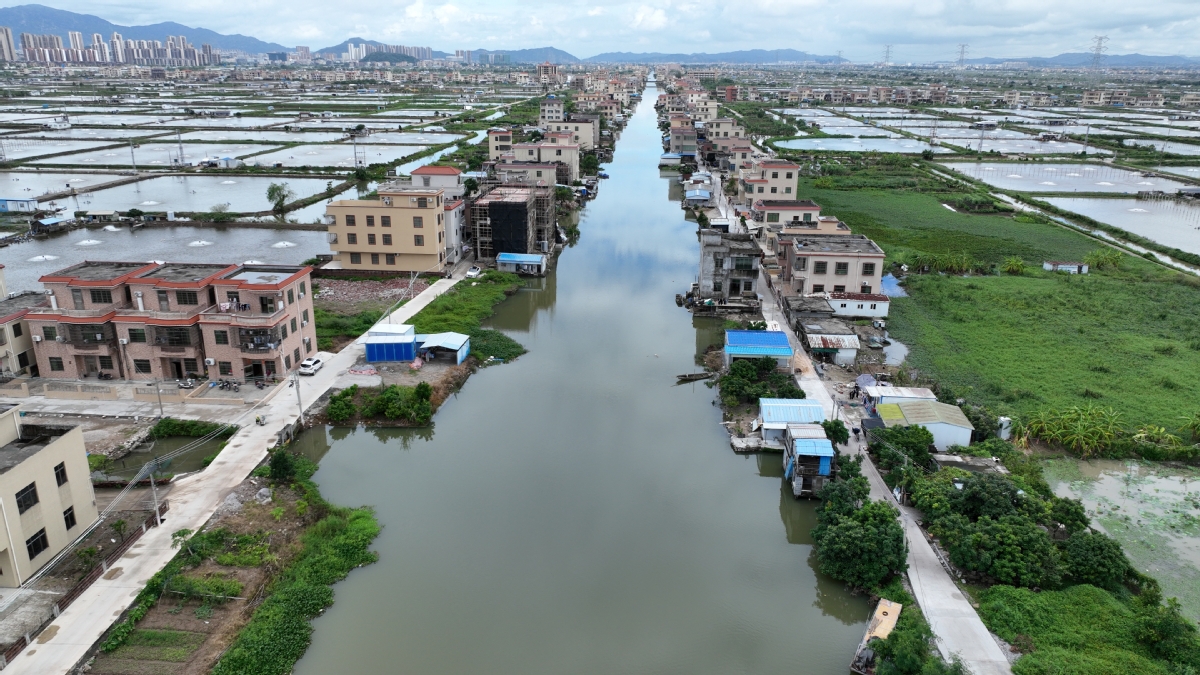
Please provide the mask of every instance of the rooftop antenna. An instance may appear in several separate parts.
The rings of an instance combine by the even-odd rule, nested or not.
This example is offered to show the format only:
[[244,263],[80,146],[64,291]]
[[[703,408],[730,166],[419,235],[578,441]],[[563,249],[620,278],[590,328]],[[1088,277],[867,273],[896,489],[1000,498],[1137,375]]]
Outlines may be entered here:
[[1108,36],[1094,36],[1093,41],[1091,67],[1094,70],[1099,70],[1103,63],[1107,49]]
[[958,45],[958,61],[957,65],[960,70],[965,69],[966,56],[969,49],[969,44],[963,43]]
[[893,45],[890,44],[886,45],[885,44],[883,61],[882,66],[886,67],[890,64],[891,60]]

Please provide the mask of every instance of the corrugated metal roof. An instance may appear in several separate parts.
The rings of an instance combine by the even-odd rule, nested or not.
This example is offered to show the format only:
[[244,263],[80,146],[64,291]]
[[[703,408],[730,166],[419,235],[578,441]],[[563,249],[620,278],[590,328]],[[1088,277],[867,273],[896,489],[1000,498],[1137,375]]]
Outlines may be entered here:
[[497,263],[530,264],[544,264],[545,256],[538,254],[530,254],[508,253],[507,252],[497,254],[496,259]]
[[824,428],[819,424],[789,424],[787,427],[787,433],[794,439],[827,439],[827,435]]
[[727,345],[724,352],[732,356],[760,356],[791,357],[794,353],[790,347],[765,347],[755,346]]
[[421,335],[417,335],[417,341],[422,342],[421,349],[440,348],[455,350],[461,349],[469,340],[469,336],[464,334],[453,332],[446,332],[437,334]]
[[834,450],[831,442],[827,439],[795,439],[793,446],[796,455],[806,456],[829,457],[834,456]]
[[917,388],[882,386],[867,386],[862,389],[867,395],[873,398],[887,397],[894,398],[904,398],[936,400],[936,396],[929,388]]
[[941,403],[936,401],[920,400],[916,401],[905,401],[896,404],[908,422],[917,425],[933,423],[941,423],[974,430],[973,426],[958,406]]
[[860,343],[856,335],[830,335],[808,334],[807,339],[809,347],[813,349],[860,349]]
[[725,345],[752,346],[790,347],[787,335],[781,331],[725,330]]
[[825,420],[822,404],[818,401],[805,399],[787,399],[761,398],[759,402],[760,406],[760,414],[764,423],[779,423],[808,424]]
[[907,421],[898,404],[881,404],[876,407],[876,413],[886,426],[890,427],[896,425],[906,425]]

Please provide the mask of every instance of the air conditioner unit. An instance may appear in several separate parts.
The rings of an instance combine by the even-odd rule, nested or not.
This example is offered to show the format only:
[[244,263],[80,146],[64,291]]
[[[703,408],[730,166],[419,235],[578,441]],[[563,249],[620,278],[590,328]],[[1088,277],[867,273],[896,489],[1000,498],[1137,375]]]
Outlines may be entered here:
[[42,337],[37,335],[33,335],[32,338],[33,342],[40,342],[42,341]]
[[57,341],[55,342],[65,342],[65,338],[61,336],[56,336],[55,340]]
[[211,358],[205,358],[204,361],[205,365],[210,366],[215,365],[215,359]]
[[307,320],[303,320],[301,323],[301,326],[307,326],[309,322]]
[[385,206],[391,206],[392,204],[392,198],[390,197],[384,197],[383,196],[382,201]]
[[277,293],[277,297],[283,297],[283,291],[278,291]]
[[127,345],[130,341],[126,338],[119,338],[119,343],[123,345]]
[[49,289],[48,289],[43,292],[47,295],[53,295],[53,291]]
[[417,198],[414,197],[410,197],[410,201],[411,203],[415,203],[417,202]]
[[137,291],[133,294],[137,297],[143,297],[143,292],[139,291]]

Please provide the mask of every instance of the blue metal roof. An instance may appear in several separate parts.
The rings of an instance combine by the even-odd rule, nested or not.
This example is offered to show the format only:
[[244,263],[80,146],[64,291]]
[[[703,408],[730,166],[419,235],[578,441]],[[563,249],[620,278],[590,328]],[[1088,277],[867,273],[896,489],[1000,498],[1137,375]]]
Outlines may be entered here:
[[706,190],[691,190],[686,192],[685,197],[687,199],[702,199],[706,200],[711,198],[711,193]]
[[726,345],[724,349],[725,353],[734,356],[760,356],[791,357],[794,353],[790,347],[773,347],[730,345]]
[[787,423],[806,424],[819,423],[825,419],[823,407],[819,401],[807,399],[787,399],[759,398],[760,412],[764,423]]
[[725,330],[725,345],[773,347],[785,347],[791,349],[786,333],[780,331]]
[[827,439],[795,439],[794,444],[795,455],[803,456],[834,457],[834,450],[831,442]]
[[526,264],[542,264],[544,261],[544,256],[537,254],[530,254],[508,253],[507,252],[497,254],[496,259],[497,263]]

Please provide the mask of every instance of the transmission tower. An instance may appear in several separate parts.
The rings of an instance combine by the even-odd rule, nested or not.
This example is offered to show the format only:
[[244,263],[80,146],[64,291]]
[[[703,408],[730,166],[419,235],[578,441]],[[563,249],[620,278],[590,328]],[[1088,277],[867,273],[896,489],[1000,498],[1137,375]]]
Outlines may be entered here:
[[965,64],[966,58],[969,48],[968,44],[963,43],[958,45],[958,67],[960,70],[965,68]]
[[890,64],[891,60],[893,45],[890,44],[886,45],[885,44],[883,61],[882,65],[885,67]]
[[843,59],[843,51],[838,49],[837,54],[837,59],[836,63],[837,71],[839,74],[842,67]]
[[1102,65],[1107,49],[1108,36],[1094,36],[1093,41],[1091,67],[1094,70],[1098,70]]

